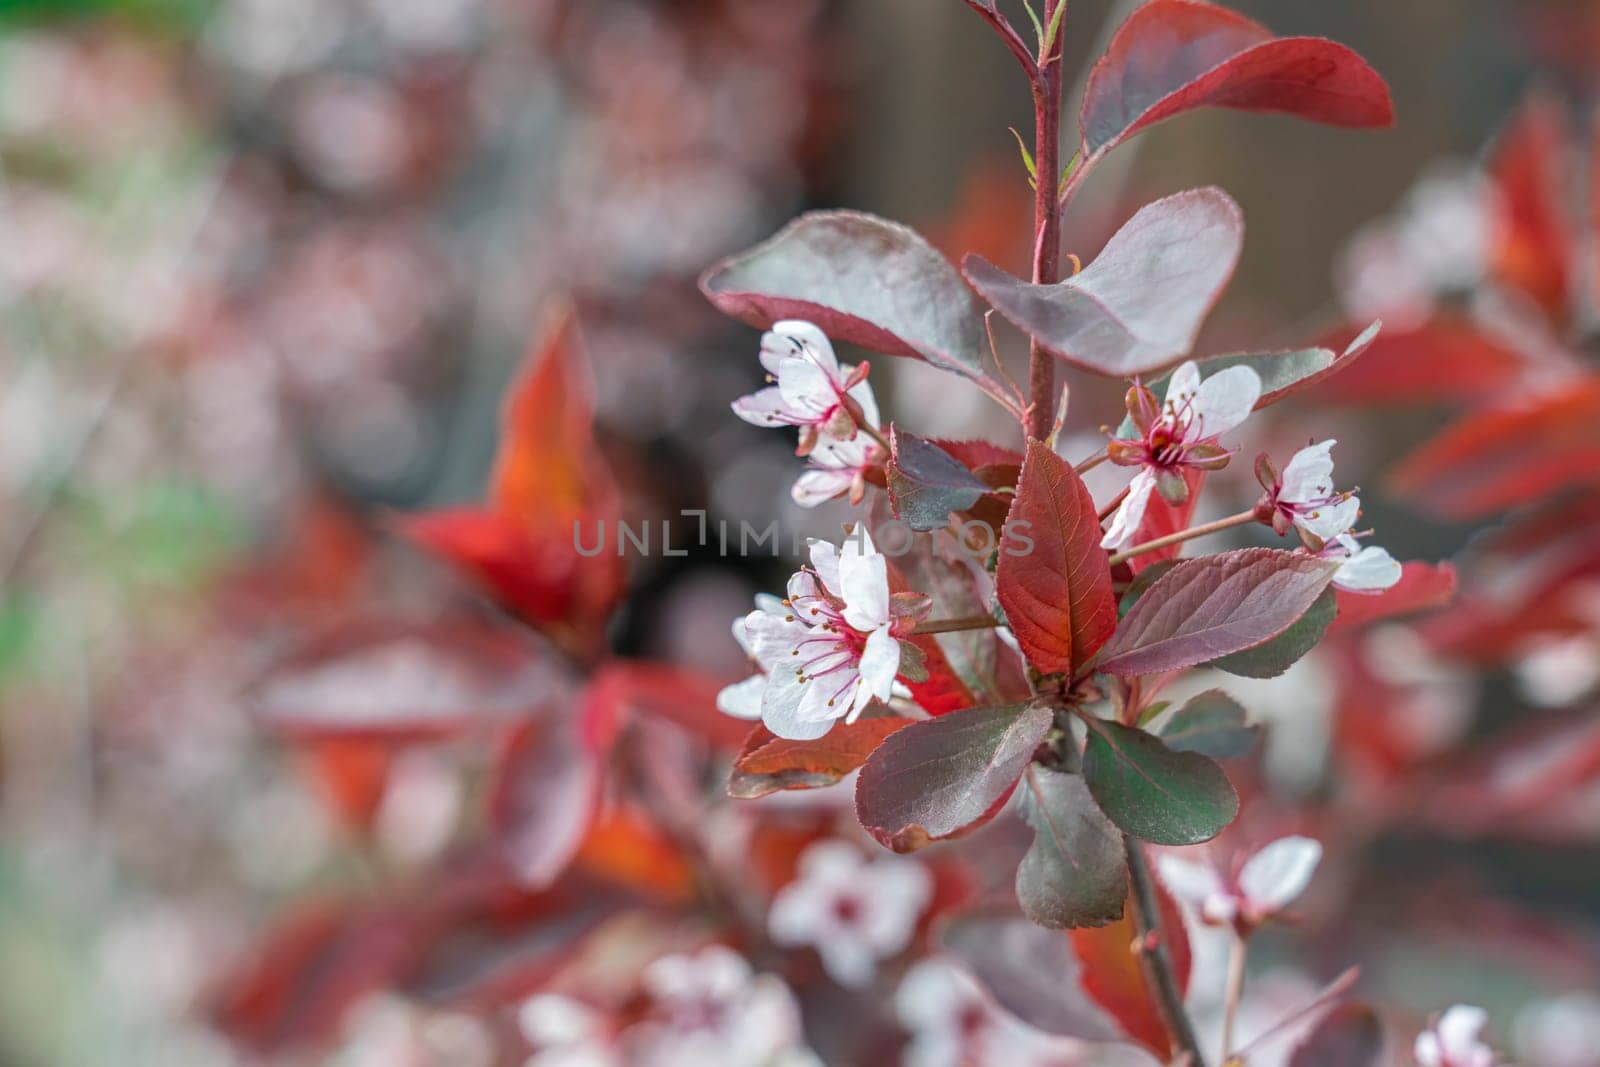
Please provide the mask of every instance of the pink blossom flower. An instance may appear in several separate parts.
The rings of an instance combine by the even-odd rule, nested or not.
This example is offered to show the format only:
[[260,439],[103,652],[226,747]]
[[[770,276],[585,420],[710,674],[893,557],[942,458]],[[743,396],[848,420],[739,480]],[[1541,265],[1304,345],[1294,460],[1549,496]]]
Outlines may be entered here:
[[[810,542],[811,565],[792,576],[780,615],[768,604],[746,616],[743,629],[749,652],[766,674],[761,693],[761,716],[767,728],[780,737],[806,741],[824,735],[840,717],[853,722],[873,699],[886,700],[892,695],[902,651],[896,634],[907,629],[905,616],[896,615],[888,584],[886,559],[877,551],[866,531],[862,528],[840,548],[818,539]],[[748,690],[725,693],[721,703],[747,709]]]
[[619,1061],[638,1067],[744,1067],[752,1064],[821,1067],[803,1043],[799,1008],[790,989],[776,975],[756,974],[744,958],[723,945],[711,945],[694,954],[663,957],[648,966],[642,982],[652,1001],[647,1018],[633,1026],[622,1036],[626,1051]]
[[804,507],[814,507],[842,495],[847,495],[852,504],[859,504],[864,496],[869,472],[882,464],[883,450],[875,443],[862,435],[850,440],[838,440],[828,437],[822,438],[810,453],[807,470],[795,481],[791,494],[796,503]]
[[870,982],[879,961],[900,954],[909,944],[920,914],[932,895],[932,879],[924,867],[915,861],[886,855],[867,862],[856,848],[841,841],[827,840],[810,846],[799,859],[799,877],[777,895],[768,918],[772,938],[782,945],[809,945],[817,950],[829,975],[842,985],[859,986]]
[[1227,876],[1209,861],[1196,863],[1167,853],[1159,858],[1159,872],[1175,898],[1191,906],[1206,924],[1230,925],[1245,933],[1278,915],[1305,890],[1321,858],[1321,845],[1308,837],[1292,836],[1273,841],[1245,860],[1234,875]]
[[1182,503],[1187,495],[1185,469],[1215,470],[1225,466],[1232,454],[1217,443],[1220,435],[1238,426],[1252,411],[1261,393],[1261,382],[1255,371],[1245,366],[1230,367],[1202,381],[1197,363],[1189,360],[1173,373],[1163,402],[1158,403],[1152,391],[1137,384],[1128,394],[1129,419],[1140,435],[1136,438],[1113,438],[1108,447],[1109,459],[1118,465],[1139,467],[1102,541],[1102,547],[1115,550],[1128,544],[1138,531],[1153,491],[1172,503]]
[[1364,594],[1377,594],[1391,587],[1399,581],[1402,575],[1402,566],[1384,549],[1377,546],[1359,546],[1355,534],[1347,532],[1328,542],[1318,554],[1322,558],[1338,561],[1340,565],[1333,578],[1334,585],[1349,592]]
[[1467,1005],[1454,1005],[1416,1038],[1413,1051],[1419,1067],[1493,1067],[1495,1056],[1493,1050],[1478,1038],[1488,1018],[1483,1009]]
[[1309,548],[1317,550],[1352,529],[1360,514],[1360,499],[1349,492],[1338,492],[1334,489],[1331,450],[1336,441],[1329,440],[1300,449],[1291,459],[1280,475],[1264,455],[1257,463],[1257,475],[1267,494],[1264,505],[1270,511],[1272,526],[1281,536],[1296,528]]
[[800,429],[799,455],[811,455],[821,440],[853,441],[862,422],[874,429],[878,427],[878,408],[866,378],[870,365],[841,366],[827,337],[813,324],[799,320],[787,320],[776,323],[762,338],[760,360],[776,384],[735,401],[732,408],[739,417],[758,426],[794,426]]

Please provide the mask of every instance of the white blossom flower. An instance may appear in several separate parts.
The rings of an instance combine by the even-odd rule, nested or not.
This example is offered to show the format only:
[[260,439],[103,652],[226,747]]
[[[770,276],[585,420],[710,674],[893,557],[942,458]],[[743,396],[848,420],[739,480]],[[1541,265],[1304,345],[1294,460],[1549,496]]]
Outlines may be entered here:
[[1519,1011],[1514,1026],[1514,1043],[1517,1054],[1523,1061],[1545,1067],[1596,1067],[1600,1062],[1600,995],[1592,992],[1571,992],[1549,1000],[1535,1001]]
[[859,504],[865,494],[868,473],[880,465],[883,457],[882,449],[864,434],[844,441],[824,436],[810,452],[807,468],[796,481],[790,492],[793,500],[802,507],[814,507],[840,496],[847,495],[852,504]]
[[1253,369],[1234,365],[1202,381],[1197,363],[1188,360],[1173,373],[1163,401],[1158,406],[1153,393],[1138,385],[1129,394],[1129,416],[1140,438],[1113,438],[1107,449],[1111,461],[1120,465],[1139,467],[1102,541],[1103,548],[1116,549],[1126,546],[1138,532],[1152,493],[1158,491],[1171,503],[1181,503],[1187,495],[1184,468],[1211,470],[1225,466],[1232,453],[1217,444],[1218,437],[1245,421],[1261,395],[1261,380]]
[[1319,550],[1329,541],[1350,532],[1360,515],[1360,499],[1349,492],[1338,492],[1334,489],[1331,450],[1336,442],[1328,440],[1299,450],[1279,475],[1265,459],[1258,463],[1257,474],[1267,492],[1273,527],[1282,536],[1292,527],[1299,530],[1308,547]]
[[[888,583],[886,562],[863,527],[840,548],[818,539],[810,542],[811,565],[791,577],[783,615],[760,609],[746,616],[744,630],[751,655],[767,673],[761,696],[761,717],[767,728],[780,737],[803,741],[823,736],[840,717],[853,722],[873,699],[886,700],[892,695],[901,655]],[[732,694],[737,708],[739,694]]]
[[[767,678],[764,670],[740,682],[725,687],[718,693],[717,706],[720,711],[734,717],[749,720],[758,720],[762,717],[761,701]],[[732,623],[732,633],[735,640],[748,657],[759,662],[755,644],[749,632],[747,618],[741,615]],[[790,614],[781,599],[771,594],[761,593],[755,597],[757,612],[781,620]]]
[[1380,593],[1396,584],[1402,576],[1402,566],[1384,549],[1377,546],[1360,546],[1354,534],[1346,533],[1327,543],[1318,554],[1322,558],[1338,561],[1340,565],[1332,580],[1334,585],[1348,592],[1366,594]]
[[1174,897],[1192,907],[1205,923],[1232,926],[1244,933],[1281,913],[1308,885],[1322,856],[1319,842],[1303,836],[1289,836],[1269,843],[1247,859],[1231,878],[1209,861],[1195,862],[1165,853],[1157,860],[1161,876]]
[[1493,1050],[1478,1037],[1488,1019],[1483,1009],[1467,1005],[1454,1005],[1416,1038],[1413,1051],[1419,1067],[1493,1067],[1495,1056]]
[[575,998],[557,994],[536,994],[524,1000],[517,1012],[518,1029],[532,1050],[523,1067],[620,1067],[621,1059],[606,1019],[596,1010]]
[[803,1044],[799,1009],[789,988],[776,975],[756,974],[744,958],[723,945],[711,945],[694,954],[663,957],[650,965],[643,974],[643,985],[652,1000],[647,1018],[631,1027],[623,1037],[627,1054],[621,1060],[635,1067],[803,1067],[819,1063]]
[[879,415],[872,389],[866,380],[869,365],[841,366],[827,337],[815,324],[799,320],[778,321],[762,338],[760,360],[776,384],[736,400],[731,407],[740,418],[759,426],[794,426],[800,429],[799,455],[809,455],[823,440],[852,441],[857,437],[858,420],[877,430]]
[[788,946],[809,945],[817,950],[829,975],[844,986],[861,986],[870,981],[879,961],[900,954],[909,944],[919,917],[932,895],[932,878],[920,862],[887,855],[867,861],[855,847],[842,841],[826,840],[810,846],[799,858],[799,876],[776,896],[768,919],[773,940]]

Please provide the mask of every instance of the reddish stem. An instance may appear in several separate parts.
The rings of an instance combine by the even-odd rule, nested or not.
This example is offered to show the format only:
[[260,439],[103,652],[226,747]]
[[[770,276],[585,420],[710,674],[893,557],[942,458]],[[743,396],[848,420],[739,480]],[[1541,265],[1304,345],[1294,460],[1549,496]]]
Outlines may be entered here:
[[[1062,44],[1065,34],[1057,31],[1049,53],[1041,56],[1032,79],[1035,119],[1035,249],[1032,276],[1034,284],[1053,284],[1060,280],[1060,206],[1057,189],[1061,170],[1060,139],[1062,87]],[[1054,423],[1056,395],[1054,357],[1035,340],[1030,345],[1030,379],[1027,437],[1041,441],[1047,439]],[[1045,0],[1043,23],[1051,26],[1059,7],[1068,0]]]

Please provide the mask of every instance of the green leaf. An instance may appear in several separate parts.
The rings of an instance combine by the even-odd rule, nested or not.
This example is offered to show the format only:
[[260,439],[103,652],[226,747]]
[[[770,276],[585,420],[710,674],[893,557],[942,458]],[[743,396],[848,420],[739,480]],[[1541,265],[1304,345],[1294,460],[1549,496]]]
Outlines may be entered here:
[[1096,805],[1082,776],[1031,767],[1025,774],[1021,814],[1035,832],[1034,841],[1018,869],[1014,886],[1024,914],[1038,925],[1057,929],[1100,926],[1121,918],[1128,888],[1122,836]]
[[1307,612],[1284,632],[1262,645],[1215,660],[1209,665],[1228,673],[1253,678],[1273,678],[1281,675],[1318,644],[1338,613],[1335,591],[1331,586],[1326,588]]
[[881,843],[897,852],[910,852],[937,841],[961,835],[990,820],[1009,797],[1052,724],[1051,710],[1033,703],[961,710],[903,728],[882,741],[862,768],[856,787],[856,810],[863,827]]
[[1085,719],[1089,732],[1083,772],[1089,788],[1103,812],[1124,831],[1143,840],[1164,845],[1190,845],[1210,840],[1232,821],[1239,809],[1238,797],[1220,766],[1208,757],[1192,752],[1172,751],[1151,733],[1099,719]]
[[1225,693],[1214,689],[1196,695],[1164,721],[1156,730],[1167,747],[1178,752],[1193,752],[1215,759],[1235,758],[1246,754],[1256,745],[1261,728],[1248,724],[1246,710]]

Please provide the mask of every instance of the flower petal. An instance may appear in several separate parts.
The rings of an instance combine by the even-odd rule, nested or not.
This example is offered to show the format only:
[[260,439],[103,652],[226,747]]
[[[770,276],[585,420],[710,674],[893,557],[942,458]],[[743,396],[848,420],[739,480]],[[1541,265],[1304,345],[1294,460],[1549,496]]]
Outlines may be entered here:
[[1198,910],[1203,909],[1208,898],[1226,892],[1218,871],[1208,862],[1195,862],[1170,854],[1163,854],[1157,857],[1158,870],[1165,886],[1174,897]]
[[1362,593],[1375,593],[1388,589],[1399,581],[1402,575],[1402,567],[1385,549],[1375,546],[1369,546],[1361,549],[1345,561],[1334,574],[1333,584],[1348,591]]
[[835,378],[840,376],[838,361],[831,342],[823,331],[810,321],[796,320],[780,320],[773,325],[771,332],[792,340],[805,348],[807,353],[823,369]]
[[812,359],[785,359],[780,365],[778,375],[778,388],[787,407],[804,418],[816,419],[838,404],[834,380]]
[[1258,918],[1279,911],[1301,894],[1309,883],[1322,855],[1321,843],[1308,837],[1291,836],[1274,841],[1260,850],[1244,864],[1239,877],[1239,885],[1252,911]]
[[802,703],[808,692],[816,690],[815,684],[802,682],[794,669],[779,668],[768,675],[762,698],[762,722],[777,737],[792,740],[813,740],[823,736],[832,728],[833,720],[804,719],[800,714]]
[[1187,440],[1194,441],[1215,437],[1239,425],[1249,416],[1261,394],[1261,381],[1256,371],[1246,366],[1234,366],[1226,369],[1204,380],[1196,393],[1192,409],[1193,419]]
[[1331,439],[1299,450],[1284,468],[1279,499],[1289,503],[1302,503],[1325,498],[1333,493],[1332,477],[1334,467],[1330,452],[1336,441]]
[[1142,468],[1130,482],[1128,494],[1116,512],[1101,542],[1101,548],[1115,550],[1124,547],[1136,534],[1143,520],[1150,496],[1156,485],[1156,476],[1147,468]]
[[849,491],[855,479],[855,472],[824,469],[811,469],[804,472],[798,477],[791,490],[791,497],[797,505],[808,508],[816,507]]
[[812,569],[825,587],[828,594],[837,596],[841,587],[838,548],[831,542],[820,539],[808,539],[808,554]]
[[850,711],[859,712],[871,699],[888,700],[892,693],[894,680],[898,672],[901,655],[900,643],[890,635],[890,627],[886,624],[871,633],[866,642],[857,668],[861,678],[861,684]]
[[849,390],[848,394],[860,407],[865,418],[867,425],[874,429],[880,428],[880,414],[871,385],[868,381],[863,380]]
[[753,721],[763,718],[763,696],[767,681],[766,675],[758,674],[739,682],[725,687],[717,694],[716,705],[719,711],[736,718]]
[[846,604],[843,613],[846,622],[858,630],[865,632],[876,630],[890,621],[890,595],[887,573],[887,561],[884,556],[876,552],[864,527],[858,527],[856,533],[846,539],[839,560],[840,594]]
[[1200,373],[1197,363],[1191,360],[1180,365],[1172,375],[1165,396],[1166,404],[1174,408],[1180,408],[1195,398],[1200,385]]
[[1309,511],[1297,512],[1294,520],[1296,525],[1323,541],[1331,541],[1348,532],[1355,525],[1360,513],[1360,501],[1358,497],[1352,496],[1332,504],[1319,506]]
[[771,386],[742,397],[732,403],[731,408],[738,417],[747,422],[758,426],[767,427],[790,425],[791,421],[786,417],[791,410],[778,386]]

